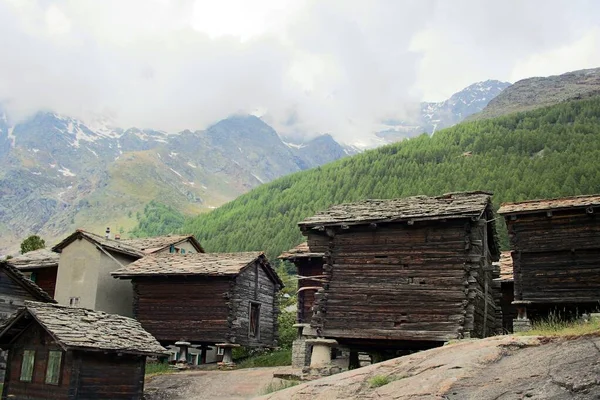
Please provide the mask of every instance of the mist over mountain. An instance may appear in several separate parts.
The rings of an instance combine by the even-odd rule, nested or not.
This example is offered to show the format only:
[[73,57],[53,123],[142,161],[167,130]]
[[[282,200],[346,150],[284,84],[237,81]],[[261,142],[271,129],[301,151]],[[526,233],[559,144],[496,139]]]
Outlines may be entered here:
[[148,202],[155,199],[189,214],[204,212],[216,207],[259,185],[281,176],[317,166],[348,155],[349,151],[327,135],[302,143],[284,142],[271,127],[255,116],[236,115],[221,121],[202,131],[185,131],[175,134],[149,129],[130,128],[125,130],[97,121],[88,124],[75,118],[42,111],[13,126],[5,112],[0,111],[0,225],[3,241],[0,253],[5,253],[27,235],[34,233],[44,236],[51,242],[72,229],[81,228],[102,231],[107,225],[126,233],[136,222],[135,215]]
[[432,134],[441,129],[455,125],[471,115],[482,111],[492,99],[499,95],[502,91],[511,85],[509,82],[503,82],[496,80],[488,80],[475,83],[456,93],[446,100],[441,102],[422,102],[415,118],[407,120],[392,120],[384,121],[385,129],[377,133],[378,137],[388,142],[393,142],[426,132]]

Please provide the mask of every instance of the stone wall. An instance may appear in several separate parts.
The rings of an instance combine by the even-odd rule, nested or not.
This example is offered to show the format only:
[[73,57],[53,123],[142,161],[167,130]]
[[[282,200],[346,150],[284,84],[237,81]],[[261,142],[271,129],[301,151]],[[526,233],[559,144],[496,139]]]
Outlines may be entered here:
[[309,338],[300,334],[293,342],[292,349],[292,368],[302,368],[310,366],[310,354],[311,356],[310,345],[305,341]]
[[0,383],[2,383],[4,382],[4,378],[6,366],[7,353],[4,351],[0,350]]

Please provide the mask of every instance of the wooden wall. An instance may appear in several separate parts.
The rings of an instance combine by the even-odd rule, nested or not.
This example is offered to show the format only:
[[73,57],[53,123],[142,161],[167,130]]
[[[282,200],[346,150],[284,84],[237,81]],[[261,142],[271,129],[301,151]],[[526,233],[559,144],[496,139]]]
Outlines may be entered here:
[[42,289],[51,297],[54,298],[56,282],[57,273],[58,267],[39,268],[31,272],[35,275],[35,283]]
[[311,324],[325,336],[345,340],[361,339],[376,342],[413,341],[440,342],[467,336],[480,337],[493,334],[497,328],[496,309],[493,293],[491,261],[493,257],[489,251],[486,221],[450,220],[446,222],[417,222],[413,224],[384,224],[372,229],[365,226],[346,229],[329,229],[323,232],[308,231],[308,244],[312,252],[325,252],[325,264],[323,268],[329,282],[317,293],[315,308]]
[[507,223],[513,258],[515,286],[515,300],[523,300],[538,303],[591,303],[600,301],[600,218],[595,214],[587,214],[584,208],[563,212],[553,212],[551,216],[541,213],[529,215],[519,215],[514,219],[507,217]]
[[[46,332],[38,325],[32,325],[23,335],[19,337],[9,352],[7,374],[3,391],[2,399],[36,400],[69,399],[69,388],[71,380],[72,353],[63,353],[61,378],[59,385],[49,385],[45,383],[48,354],[48,350],[60,350],[60,348]],[[33,378],[32,382],[20,382],[21,366],[24,349],[36,350]]]
[[[276,293],[280,290],[271,279],[257,260],[253,265],[246,267],[235,279],[231,302],[231,311],[232,319],[230,323],[231,334],[229,340],[244,346],[255,347],[271,347],[277,345],[277,321],[279,312]],[[252,302],[260,304],[259,323],[259,336],[254,338],[249,335],[250,306]]]
[[86,399],[141,400],[143,396],[145,367],[145,357],[132,355],[104,354],[100,352],[76,352],[74,358],[74,366],[79,369],[77,384],[72,389],[77,388],[75,399]]
[[137,278],[132,280],[134,295],[134,315],[146,330],[156,337],[162,343],[173,343],[180,340],[185,340],[196,343],[216,343],[224,341],[229,333],[228,320],[229,312],[228,297],[232,282],[231,278],[219,277],[204,278],[176,277],[162,277],[156,278]]

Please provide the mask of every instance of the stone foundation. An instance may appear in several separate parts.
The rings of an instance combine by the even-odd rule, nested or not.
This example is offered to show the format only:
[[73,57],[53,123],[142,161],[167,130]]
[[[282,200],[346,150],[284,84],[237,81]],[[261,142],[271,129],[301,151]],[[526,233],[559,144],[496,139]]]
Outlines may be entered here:
[[303,368],[310,365],[311,347],[306,343],[307,337],[305,336],[300,336],[293,341],[292,348],[292,368]]
[[525,318],[518,318],[513,320],[513,332],[526,332],[531,330],[532,328],[531,322],[529,319]]
[[5,374],[7,357],[7,352],[0,350],[0,383],[3,383]]

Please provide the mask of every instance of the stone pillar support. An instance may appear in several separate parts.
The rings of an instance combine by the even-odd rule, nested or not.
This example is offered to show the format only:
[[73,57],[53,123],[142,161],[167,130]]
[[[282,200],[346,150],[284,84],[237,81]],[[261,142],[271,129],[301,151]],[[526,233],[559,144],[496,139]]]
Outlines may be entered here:
[[179,341],[174,344],[179,348],[179,356],[177,360],[175,361],[178,363],[188,364],[188,350],[191,345],[191,343],[189,342],[183,341]]
[[215,345],[222,348],[223,348],[223,358],[222,362],[219,362],[218,365],[220,369],[230,369],[236,366],[233,361],[232,352],[233,348],[241,347],[239,344],[229,343],[221,343]]
[[305,340],[306,342],[312,346],[312,351],[310,365],[311,369],[314,368],[321,368],[326,367],[331,365],[331,352],[332,348],[338,345],[337,341],[333,339],[319,338]]

